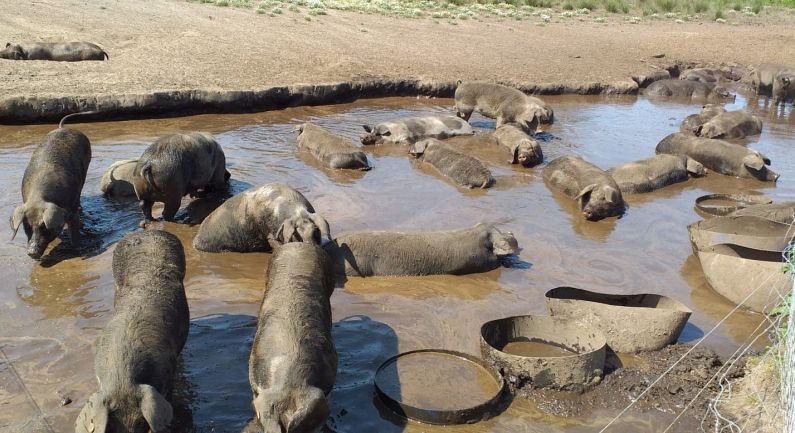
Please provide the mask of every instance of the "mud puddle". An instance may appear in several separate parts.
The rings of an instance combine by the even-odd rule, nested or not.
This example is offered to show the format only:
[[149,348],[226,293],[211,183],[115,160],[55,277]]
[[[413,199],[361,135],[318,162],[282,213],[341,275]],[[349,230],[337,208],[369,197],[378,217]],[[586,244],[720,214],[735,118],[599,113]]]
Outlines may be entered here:
[[[42,414],[55,432],[69,432],[82,405],[96,384],[93,372],[93,344],[112,311],[113,285],[110,266],[114,242],[137,227],[140,216],[134,204],[108,202],[99,196],[99,178],[113,160],[138,157],[153,137],[180,130],[207,130],[214,133],[225,150],[235,192],[269,182],[285,182],[301,190],[330,222],[334,234],[363,229],[425,230],[467,227],[481,221],[498,221],[515,234],[522,248],[522,266],[475,275],[419,278],[352,278],[333,294],[334,336],[340,358],[338,378],[330,399],[329,429],[339,432],[435,432],[443,429],[390,419],[374,399],[372,377],[379,363],[401,351],[433,347],[479,354],[479,328],[482,322],[508,316],[545,313],[544,292],[562,285],[615,293],[658,293],[681,300],[695,312],[679,341],[691,342],[699,338],[734,307],[709,288],[689,245],[686,225],[700,219],[693,208],[694,199],[708,193],[762,193],[775,200],[795,200],[795,161],[792,138],[795,122],[791,108],[776,110],[751,102],[766,124],[763,135],[749,144],[773,159],[772,168],[783,175],[777,185],[713,175],[644,195],[628,196],[629,210],[623,218],[586,223],[571,200],[549,190],[541,179],[541,167],[527,170],[506,164],[506,156],[482,135],[453,141],[489,164],[498,180],[493,190],[464,191],[421,167],[399,147],[380,147],[366,150],[375,169],[365,173],[330,172],[294,150],[296,122],[312,121],[353,139],[361,132],[361,125],[408,115],[449,112],[452,100],[393,98],[326,107],[306,107],[267,113],[73,125],[92,138],[93,157],[83,194],[86,247],[76,259],[64,247],[41,266],[27,259],[21,239],[0,243],[0,431],[43,431]],[[239,432],[252,415],[246,370],[269,254],[201,254],[189,246],[199,222],[214,204],[196,200],[178,214],[183,224],[156,224],[181,238],[187,254],[186,288],[193,318],[176,397],[178,432]],[[697,104],[667,103],[631,97],[577,97],[546,97],[556,110],[557,123],[546,129],[542,142],[546,159],[576,153],[604,168],[653,155],[656,142],[675,130],[684,117],[700,110]],[[604,425],[618,410],[595,405],[592,412],[558,416],[518,397],[501,416],[475,425],[444,428],[446,432],[585,432]],[[19,184],[32,150],[51,126],[1,127],[0,132],[0,214],[8,216],[21,200]],[[705,344],[723,355],[731,354],[763,318],[742,312],[734,314]],[[664,431],[675,414],[653,410],[625,417],[614,431]],[[475,126],[482,133],[493,127],[493,120],[474,118]],[[746,104],[741,98],[730,109]],[[62,406],[65,395],[73,402]]]

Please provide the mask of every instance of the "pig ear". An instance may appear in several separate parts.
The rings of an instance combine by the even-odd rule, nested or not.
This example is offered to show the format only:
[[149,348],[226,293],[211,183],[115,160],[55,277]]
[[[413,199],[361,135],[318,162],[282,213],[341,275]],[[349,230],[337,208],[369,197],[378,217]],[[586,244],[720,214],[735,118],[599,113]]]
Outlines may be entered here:
[[321,236],[321,246],[326,244],[331,241],[329,224],[325,218],[316,213],[310,214],[310,218],[315,224],[318,228],[320,232]]
[[426,151],[428,143],[425,139],[421,141],[417,142],[412,145],[409,150],[409,153],[415,156],[419,156],[423,154]]
[[611,204],[615,203],[619,201],[620,193],[617,189],[610,187],[607,188],[607,193],[605,198],[607,202]]
[[764,161],[760,154],[750,154],[743,158],[743,164],[746,166],[755,170],[761,170],[764,166]]
[[278,242],[283,243],[289,242],[292,238],[295,232],[295,228],[293,224],[292,220],[285,220],[279,228],[277,232],[275,237]]
[[373,130],[372,126],[365,124],[361,126],[363,127],[363,128],[367,133],[371,133]]
[[686,170],[691,174],[695,176],[701,176],[705,174],[705,169],[701,163],[691,158],[687,157],[686,164]]
[[10,220],[11,228],[13,232],[12,237],[12,241],[14,239],[18,231],[19,227],[22,223],[25,217],[25,206],[24,204],[15,208]]
[[75,433],[106,433],[109,410],[102,397],[99,393],[94,393],[89,398],[87,402],[81,411],[75,423]]
[[578,200],[582,198],[587,194],[593,191],[597,185],[595,184],[590,184],[582,189],[579,193],[575,198],[575,200]]
[[173,409],[169,402],[153,387],[147,384],[142,384],[138,386],[141,395],[141,401],[140,406],[142,415],[149,425],[151,430],[156,433],[165,431],[171,423],[173,416]]
[[45,226],[49,230],[56,230],[63,227],[65,220],[65,211],[60,207],[52,203],[46,203],[44,211],[42,215],[42,220]]
[[307,391],[296,397],[301,399],[296,402],[297,410],[288,419],[287,424],[286,433],[291,433],[308,431],[312,431],[323,424],[330,414],[330,410],[328,407],[324,392],[316,387],[310,387]]
[[256,395],[252,401],[252,405],[255,411],[256,418],[262,428],[262,432],[267,433],[273,432],[276,433],[281,433],[281,427],[279,423],[278,416],[275,412],[274,408],[276,400],[276,397],[270,389],[263,389],[257,385]]

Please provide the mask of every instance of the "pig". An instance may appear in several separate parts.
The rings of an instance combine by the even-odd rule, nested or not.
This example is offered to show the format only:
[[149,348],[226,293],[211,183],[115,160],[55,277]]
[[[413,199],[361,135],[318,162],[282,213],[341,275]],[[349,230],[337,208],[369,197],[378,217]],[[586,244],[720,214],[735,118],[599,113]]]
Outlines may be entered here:
[[756,151],[743,146],[717,139],[711,139],[686,135],[681,133],[675,133],[666,137],[657,144],[656,153],[685,155],[701,163],[708,169],[726,175],[774,182],[778,179],[779,175],[766,167],[771,162],[768,158]]
[[142,225],[149,221],[153,221],[152,206],[156,201],[165,203],[162,216],[165,221],[172,221],[180,206],[182,197],[188,194],[194,195],[201,191],[221,191],[226,189],[230,174],[225,168],[225,157],[224,152],[211,134],[203,132],[193,132],[186,134],[173,134],[160,138],[147,148],[137,162],[133,175],[133,184],[137,198],[141,201],[141,206],[144,217]]
[[419,141],[410,147],[409,153],[429,164],[445,176],[450,178],[460,185],[470,188],[488,188],[494,182],[491,173],[484,163],[477,159],[465,154],[450,146],[438,140],[430,138]]
[[134,170],[137,164],[138,159],[128,159],[114,162],[103,175],[100,184],[100,190],[105,197],[114,198],[135,197],[136,195],[133,185],[133,176]]
[[202,223],[193,241],[193,246],[198,250],[208,252],[222,252],[226,251],[241,252],[271,251],[271,243],[280,244],[290,242],[299,242],[312,243],[320,245],[330,241],[330,231],[328,222],[321,216],[317,214],[312,206],[301,193],[285,184],[279,183],[272,183],[244,191],[228,200],[210,214]]
[[526,132],[531,134],[535,132],[539,123],[552,123],[554,114],[552,110],[540,99],[526,95],[520,90],[494,83],[478,82],[459,82],[455,94],[455,101],[454,112],[463,119],[469,120],[472,112],[476,111],[486,117],[496,119],[496,126],[498,127],[505,123],[514,123],[520,125]]
[[473,135],[474,131],[467,121],[454,116],[448,116],[434,115],[436,116],[412,117],[380,123],[375,126],[363,125],[366,134],[361,135],[361,142],[366,145],[377,144],[412,144],[424,138],[433,138],[442,139],[462,135]]
[[697,127],[695,131],[695,135],[707,138],[724,139],[741,139],[749,136],[761,134],[763,124],[760,119],[743,110],[733,111],[720,113],[704,122],[701,126]]
[[695,134],[699,131],[702,125],[719,114],[726,113],[726,111],[720,104],[707,104],[702,107],[701,112],[687,116],[681,124],[680,129],[683,132]]
[[703,83],[712,84],[728,79],[727,75],[723,70],[708,68],[696,68],[687,70],[682,73],[679,78],[682,80],[699,81]]
[[771,94],[776,104],[795,99],[795,68],[786,68],[788,69],[783,69],[776,74],[773,80]]
[[97,342],[94,364],[99,390],[92,394],[78,416],[75,425],[75,433],[101,433],[120,432],[139,433],[167,431],[173,417],[173,410],[169,400],[172,392],[178,357],[187,339],[190,316],[183,283],[185,272],[185,256],[180,242],[176,236],[160,230],[146,230],[127,235],[118,244],[113,254],[112,269],[116,287],[113,313]]
[[654,82],[646,88],[646,95],[651,96],[685,97],[699,99],[715,100],[730,99],[735,98],[728,90],[723,87],[698,81],[683,80],[675,79],[668,79]]
[[578,156],[563,156],[552,161],[543,169],[543,178],[553,187],[561,189],[566,195],[578,201],[580,209],[587,220],[595,221],[608,217],[621,215],[626,207],[619,187],[609,174]]
[[22,178],[22,194],[23,204],[15,208],[11,217],[12,240],[16,235],[21,224],[27,237],[27,254],[34,259],[40,259],[51,242],[61,234],[65,225],[69,227],[71,246],[76,250],[80,245],[80,196],[86,177],[91,158],[91,147],[89,139],[80,131],[63,127],[64,121],[72,115],[63,118],[58,129],[52,131],[46,135],[43,141],[34,151]]
[[508,258],[519,253],[518,242],[511,232],[502,232],[492,224],[480,223],[473,227],[455,230],[422,232],[402,232],[368,231],[341,235],[325,246],[334,262],[335,274],[339,276],[412,276],[445,274],[458,275],[490,271],[507,262]]
[[639,88],[646,88],[652,83],[657,81],[671,78],[671,75],[669,71],[664,69],[658,69],[647,73],[649,74],[632,76],[633,81],[637,83]]
[[676,183],[688,180],[690,174],[695,177],[703,176],[706,172],[702,164],[684,155],[677,155],[661,154],[642,160],[628,163],[612,168],[607,171],[614,179],[622,193],[646,193]]
[[29,43],[13,44],[9,42],[0,53],[0,59],[23,60],[39,60],[62,61],[71,62],[92,60],[101,61],[109,58],[107,53],[101,48],[95,44],[87,42],[45,43]]
[[253,407],[262,431],[269,433],[308,433],[320,431],[330,413],[326,397],[336,381],[337,353],[331,334],[332,314],[329,300],[334,287],[334,275],[331,260],[321,247],[305,243],[288,243],[276,247],[267,270],[267,284],[259,313],[257,328],[249,360],[249,380],[253,395]]
[[331,133],[323,128],[310,123],[305,123],[297,127],[299,134],[297,141],[299,149],[304,149],[308,151],[318,160],[328,167],[338,169],[349,169],[368,170],[371,168],[366,157],[365,153],[345,139]]
[[494,135],[499,145],[507,149],[512,154],[510,164],[520,164],[524,167],[531,167],[541,163],[543,159],[542,149],[538,142],[529,135],[519,126],[512,123],[504,124],[497,128]]
[[772,95],[772,89],[774,80],[777,74],[781,71],[791,68],[790,66],[781,64],[767,63],[763,63],[753,70],[751,77],[752,84],[759,95],[770,96]]

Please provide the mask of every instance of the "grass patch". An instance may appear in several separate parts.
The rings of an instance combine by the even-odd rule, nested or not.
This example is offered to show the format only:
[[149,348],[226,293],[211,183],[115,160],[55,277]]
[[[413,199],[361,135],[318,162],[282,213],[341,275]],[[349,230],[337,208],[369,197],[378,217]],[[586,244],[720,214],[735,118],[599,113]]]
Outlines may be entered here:
[[629,13],[630,6],[623,0],[604,0],[604,6],[606,11],[612,13],[621,13],[625,14]]
[[678,0],[656,0],[656,4],[660,11],[667,12],[671,12],[677,8],[678,6]]

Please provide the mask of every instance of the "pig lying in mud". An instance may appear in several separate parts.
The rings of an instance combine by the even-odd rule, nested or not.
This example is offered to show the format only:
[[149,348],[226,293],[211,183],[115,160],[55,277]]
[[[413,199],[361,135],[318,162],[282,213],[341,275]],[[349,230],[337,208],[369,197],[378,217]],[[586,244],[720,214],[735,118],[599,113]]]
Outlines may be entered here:
[[60,235],[65,225],[69,227],[71,246],[76,249],[80,246],[80,196],[86,177],[91,158],[91,147],[89,139],[82,133],[76,130],[63,128],[63,122],[72,115],[64,117],[57,129],[47,134],[43,141],[34,151],[23,176],[22,185],[22,194],[23,204],[15,208],[11,217],[12,239],[15,237],[21,224],[27,237],[27,253],[31,258],[38,259],[42,256],[48,245]]
[[75,433],[146,432],[166,432],[172,420],[173,410],[168,400],[171,396],[178,357],[187,339],[189,324],[189,312],[183,282],[185,271],[185,257],[180,241],[173,235],[160,230],[138,231],[126,236],[117,245],[113,255],[112,269],[116,287],[113,313],[97,342],[94,366],[100,389],[91,395],[76,420]]
[[584,216],[589,220],[599,220],[607,217],[620,215],[624,212],[625,204],[619,187],[611,176],[606,172],[577,156],[563,156],[552,161],[543,169],[543,178],[553,187],[562,189],[565,194],[579,202],[579,206]]
[[453,180],[460,185],[470,188],[488,188],[494,182],[491,173],[484,163],[477,159],[461,152],[453,147],[435,139],[424,139],[411,146],[409,153],[429,164],[445,176]]
[[719,69],[707,68],[695,68],[684,71],[679,77],[681,80],[698,81],[709,84],[713,84],[721,81],[728,80],[732,78],[729,74]]
[[751,79],[752,84],[759,95],[771,96],[775,77],[783,70],[791,69],[793,67],[788,65],[769,63],[762,63],[752,72]]
[[795,102],[795,68],[788,68],[780,71],[776,74],[773,80],[771,95],[776,103],[782,103],[791,100]]
[[193,195],[200,191],[221,191],[226,189],[229,175],[225,168],[225,154],[212,135],[204,132],[194,132],[187,134],[175,134],[163,137],[157,140],[144,151],[135,168],[133,176],[133,184],[138,199],[142,201],[141,206],[145,218],[144,222],[152,221],[152,206],[156,201],[165,203],[162,216],[165,221],[172,221],[180,206],[182,197],[188,194]]
[[329,299],[334,287],[334,276],[331,262],[327,254],[319,246],[303,243],[287,243],[276,248],[267,271],[267,285],[259,313],[257,329],[249,360],[249,380],[253,395],[252,404],[256,414],[253,424],[260,423],[260,430],[269,433],[308,433],[320,431],[330,413],[326,398],[336,380],[337,354],[331,334],[332,314]]
[[677,155],[661,154],[642,160],[628,163],[612,168],[608,172],[616,182],[622,193],[646,193],[676,183],[686,181],[691,175],[695,177],[703,176],[706,172],[702,164],[684,155]]
[[263,186],[246,190],[228,200],[210,214],[202,223],[193,241],[193,245],[197,250],[209,252],[222,252],[226,251],[243,252],[271,251],[271,241],[280,244],[290,242],[302,242],[320,245],[330,241],[329,224],[324,218],[317,214],[312,206],[301,193],[285,184],[272,183]]
[[468,121],[473,111],[477,112],[488,118],[496,119],[497,128],[506,123],[515,123],[519,125],[527,132],[531,134],[535,132],[539,123],[552,123],[554,114],[552,110],[542,100],[525,94],[517,89],[493,83],[479,82],[460,82],[455,92],[455,103],[454,110],[457,116]]
[[112,198],[135,197],[135,190],[133,186],[133,176],[134,170],[137,164],[138,159],[129,159],[114,162],[103,175],[100,184],[100,190],[104,196]]
[[747,137],[745,136],[757,135],[761,133],[763,124],[761,120],[743,110],[733,111],[729,112],[717,105],[709,104],[703,107],[702,113],[688,116],[683,123],[681,128],[683,132],[690,132],[695,135],[708,138],[729,139],[739,139]]
[[438,116],[413,117],[380,123],[373,127],[369,125],[362,125],[366,133],[361,136],[361,142],[366,145],[377,144],[412,144],[419,140],[426,138],[433,138],[442,139],[462,135],[473,135],[474,131],[467,121],[454,116],[436,115]]
[[25,43],[17,44],[7,43],[4,49],[0,53],[0,59],[23,60],[39,60],[62,61],[70,62],[95,60],[100,61],[108,58],[107,53],[101,48],[93,43],[83,42],[69,42],[65,43]]
[[704,99],[711,100],[733,99],[735,97],[728,90],[720,86],[696,81],[673,79],[655,81],[646,88],[645,94],[648,96],[659,96]]
[[541,147],[538,142],[529,135],[520,127],[511,123],[509,124],[504,124],[497,128],[494,135],[499,145],[507,149],[511,154],[511,164],[520,164],[524,167],[531,167],[541,163],[543,160],[543,155]]
[[310,123],[305,123],[297,127],[299,134],[297,141],[299,149],[304,149],[308,151],[318,160],[328,167],[338,169],[348,169],[369,170],[370,168],[366,155],[357,147],[353,145],[347,140],[331,133],[325,129]]
[[402,232],[370,231],[353,233],[340,236],[325,247],[333,259],[336,275],[361,276],[409,276],[447,274],[458,275],[485,272],[495,269],[505,262],[506,256],[516,255],[519,251],[518,243],[512,233],[501,231],[491,224],[482,223],[473,227],[464,229],[444,231],[406,233]]
[[657,153],[685,155],[703,164],[706,168],[725,175],[747,178],[752,178],[764,181],[776,181],[779,175],[765,167],[770,164],[770,160],[758,152],[739,145],[716,139],[711,139],[687,135],[680,133],[675,133],[666,137],[658,143],[656,149]]

